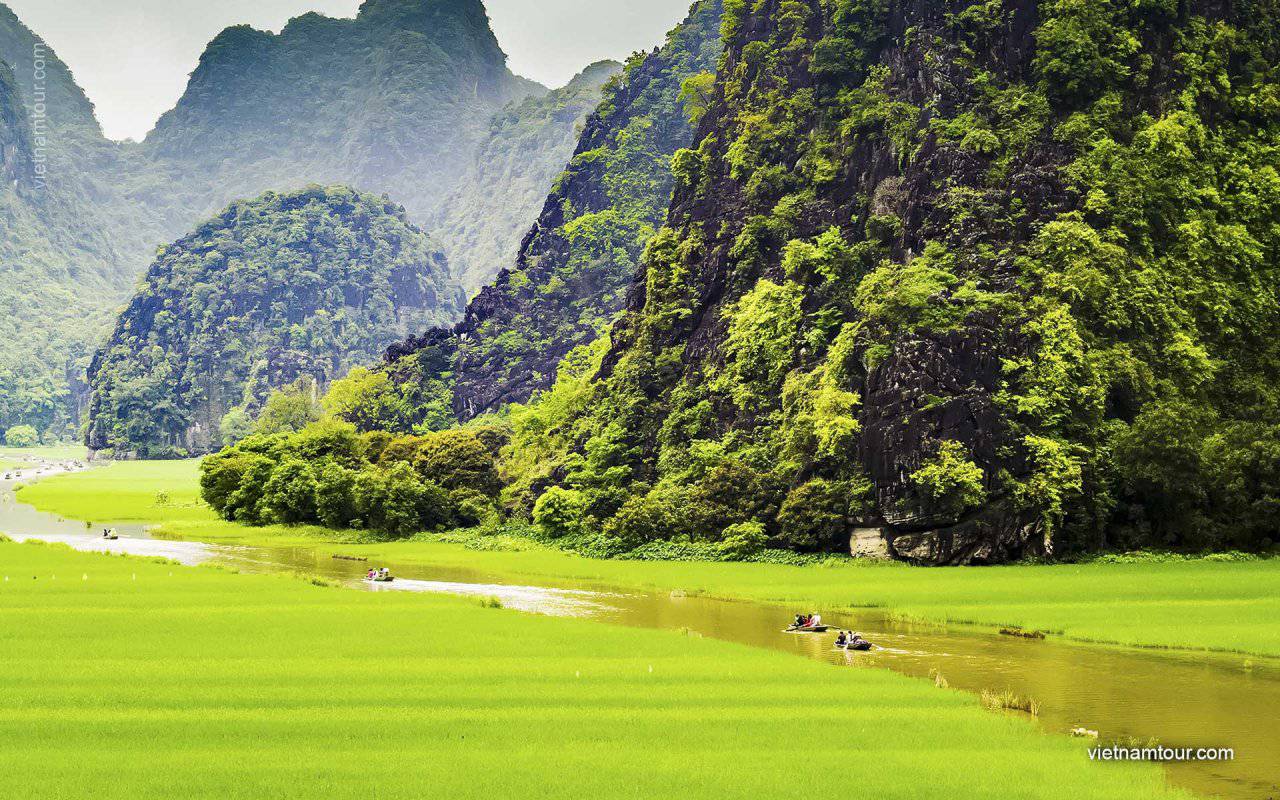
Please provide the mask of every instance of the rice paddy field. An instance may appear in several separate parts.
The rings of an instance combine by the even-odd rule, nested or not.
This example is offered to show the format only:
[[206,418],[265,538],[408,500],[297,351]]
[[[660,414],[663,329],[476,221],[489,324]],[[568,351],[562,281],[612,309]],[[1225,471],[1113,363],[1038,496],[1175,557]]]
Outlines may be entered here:
[[984,711],[977,697],[879,670],[837,670],[806,659],[668,632],[623,628],[486,607],[474,600],[391,592],[356,592],[281,576],[251,575],[80,552],[56,546],[0,542],[0,791],[6,797],[75,798],[618,797],[933,797],[1172,798],[1158,766],[1089,762],[1083,741],[1039,733],[1024,716]]
[[471,567],[514,578],[555,578],[793,604],[827,610],[879,607],[908,618],[994,627],[1017,626],[1077,640],[1155,647],[1181,647],[1280,656],[1280,558],[1226,563],[1210,560],[1105,564],[1019,565],[984,568],[924,568],[848,561],[830,566],[798,567],[770,564],[608,561],[586,559],[557,550],[517,541],[505,550],[480,550],[433,541],[413,541],[384,544],[334,544],[342,535],[315,528],[254,528],[222,522],[198,500],[198,463],[192,462],[126,462],[99,469],[47,479],[21,491],[23,501],[73,519],[161,522],[161,534],[179,538],[309,546],[397,562]]

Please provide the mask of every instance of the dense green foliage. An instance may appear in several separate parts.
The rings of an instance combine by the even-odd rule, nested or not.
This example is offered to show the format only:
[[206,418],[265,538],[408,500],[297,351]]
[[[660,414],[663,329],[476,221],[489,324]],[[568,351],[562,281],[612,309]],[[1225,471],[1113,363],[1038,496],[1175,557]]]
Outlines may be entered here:
[[469,294],[477,291],[513,261],[530,226],[542,210],[548,191],[573,153],[585,119],[599,105],[604,86],[622,69],[615,61],[603,61],[590,66],[563,87],[510,104],[492,117],[488,134],[476,148],[468,169],[427,225],[443,247],[454,273]]
[[204,460],[201,466],[201,497],[223,518],[249,524],[318,524],[333,528],[366,529],[403,537],[420,531],[481,524],[495,513],[495,500],[501,485],[496,470],[496,454],[502,436],[492,429],[455,429],[420,436],[392,437],[384,433],[358,434],[351,424],[331,420],[309,425],[299,432],[255,435]]
[[[890,537],[937,542],[919,558],[949,559],[953,536],[993,542],[995,559],[1048,534],[1059,550],[1151,544],[1189,548],[1266,547],[1278,538],[1280,409],[1280,179],[1277,7],[1267,0],[1236,6],[1055,2],[1040,5],[1035,31],[1019,39],[1023,5],[733,0],[725,13],[726,52],[708,107],[693,103],[703,140],[673,159],[678,184],[668,223],[649,244],[635,302],[618,326],[598,377],[558,389],[513,417],[533,458],[511,454],[512,508],[539,516],[554,531],[581,530],[623,549],[662,537],[714,542],[759,522],[772,542],[800,549],[842,547],[858,524],[881,524]],[[536,502],[548,482],[573,492],[550,501]]]
[[7,447],[28,448],[34,447],[40,443],[39,435],[34,427],[27,425],[17,425],[10,428],[4,432],[4,442]]
[[[297,433],[323,418],[324,409],[318,397],[318,385],[314,378],[305,376],[269,394],[256,418],[252,421],[251,433],[265,435]],[[241,408],[236,408],[223,417],[222,430],[226,430],[230,418],[234,419],[237,414],[248,414]],[[238,436],[232,444],[246,437]]]
[[[224,429],[232,440],[247,432],[247,422],[268,402],[265,417],[257,422],[267,432],[293,430],[317,415],[311,409],[325,384],[378,354],[387,344],[414,330],[451,320],[461,305],[460,289],[450,281],[445,260],[423,233],[408,223],[403,210],[389,201],[343,188],[313,187],[289,194],[269,194],[250,202],[240,202],[162,251],[104,349],[96,356],[89,376],[93,390],[89,446],[158,456],[205,451],[217,444]],[[303,379],[298,391],[267,401],[269,391]]]

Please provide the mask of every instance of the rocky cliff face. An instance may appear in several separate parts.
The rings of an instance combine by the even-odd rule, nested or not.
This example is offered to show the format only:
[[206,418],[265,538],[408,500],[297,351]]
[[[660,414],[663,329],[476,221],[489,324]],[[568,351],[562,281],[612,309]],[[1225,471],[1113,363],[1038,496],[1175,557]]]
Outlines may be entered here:
[[30,133],[15,78],[10,66],[0,61],[0,180],[11,186],[20,185],[30,180],[32,173]]
[[232,204],[224,213],[164,249],[149,270],[146,282],[124,311],[108,344],[96,355],[89,372],[92,391],[88,445],[93,450],[112,450],[118,456],[164,457],[209,452],[220,444],[220,420],[233,409],[253,413],[271,390],[308,376],[322,388],[409,332],[456,317],[464,300],[460,288],[450,280],[445,258],[407,218],[404,210],[388,201],[342,188],[311,187],[297,192],[265,195],[257,200]]
[[[988,563],[1062,547],[1099,546],[1131,536],[1192,546],[1205,530],[1178,520],[1162,487],[1189,479],[1206,498],[1184,506],[1216,527],[1218,543],[1271,541],[1264,521],[1242,535],[1216,504],[1255,508],[1280,496],[1280,483],[1251,483],[1250,449],[1212,443],[1277,437],[1276,345],[1257,336],[1280,325],[1275,278],[1277,192],[1271,190],[1280,107],[1273,102],[1278,42],[1271,1],[1228,8],[1210,2],[1152,6],[1100,3],[734,0],[726,8],[726,54],[696,148],[675,155],[677,186],[665,228],[653,239],[583,417],[571,423],[579,438],[554,474],[583,494],[584,524],[628,545],[654,537],[718,538],[729,524],[761,523],[774,543],[806,550],[837,547],[862,525],[877,524],[893,555],[929,564]],[[724,494],[724,474],[754,491]],[[1175,476],[1167,460],[1176,452],[1190,468]],[[1196,432],[1177,434],[1178,418]]]
[[626,287],[634,276],[641,253],[663,216],[673,186],[669,163],[673,153],[692,142],[693,130],[680,95],[684,80],[714,69],[719,55],[720,0],[704,0],[694,5],[688,18],[670,33],[664,46],[631,59],[622,75],[608,85],[599,107],[588,119],[571,160],[545,201],[542,212],[521,245],[514,267],[505,270],[469,304],[464,320],[448,335],[439,331],[391,350],[390,359],[405,357],[419,345],[453,350],[454,409],[463,420],[512,402],[522,402],[553,381],[557,363],[572,349],[596,339],[622,307]]

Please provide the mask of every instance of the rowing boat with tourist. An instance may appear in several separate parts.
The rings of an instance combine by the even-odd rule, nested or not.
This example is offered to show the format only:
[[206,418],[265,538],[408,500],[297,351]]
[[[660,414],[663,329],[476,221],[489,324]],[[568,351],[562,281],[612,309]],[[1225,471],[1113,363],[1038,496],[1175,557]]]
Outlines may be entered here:
[[793,633],[819,633],[826,632],[830,626],[823,624],[820,615],[815,613],[809,614],[797,614],[791,625],[786,628],[784,632]]

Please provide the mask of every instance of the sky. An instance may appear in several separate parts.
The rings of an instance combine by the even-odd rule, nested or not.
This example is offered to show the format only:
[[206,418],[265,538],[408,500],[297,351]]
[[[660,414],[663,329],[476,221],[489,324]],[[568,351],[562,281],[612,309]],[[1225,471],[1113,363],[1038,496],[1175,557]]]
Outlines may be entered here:
[[[114,139],[143,138],[159,116],[177,101],[207,42],[225,27],[241,23],[278,32],[289,19],[312,10],[331,16],[353,17],[361,0],[2,0],[67,63],[95,106],[106,134]],[[686,14],[692,0],[485,0],[494,30],[514,72],[553,87],[562,85],[588,64],[607,58],[622,60],[635,50],[653,48]]]

